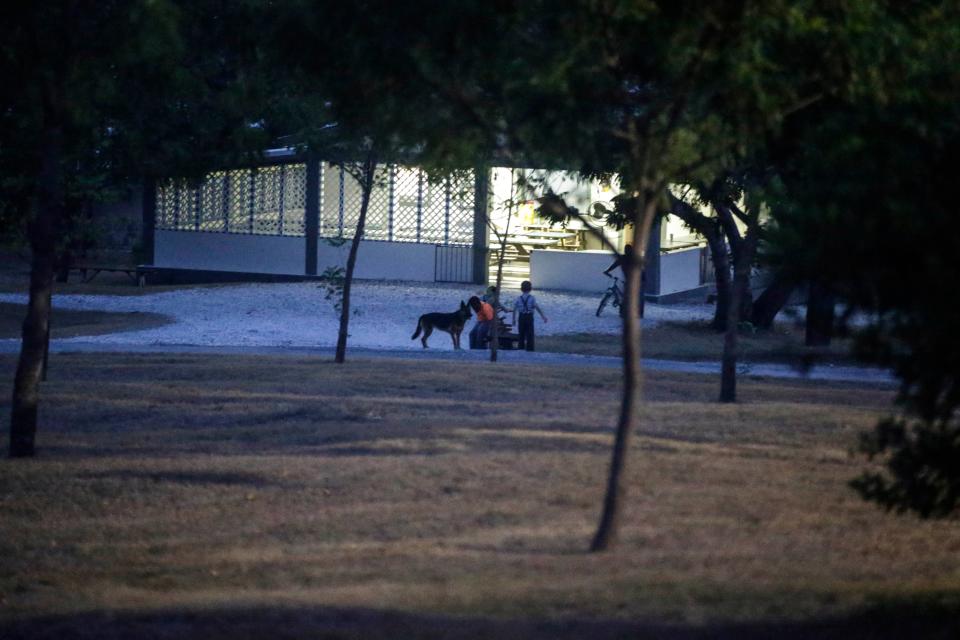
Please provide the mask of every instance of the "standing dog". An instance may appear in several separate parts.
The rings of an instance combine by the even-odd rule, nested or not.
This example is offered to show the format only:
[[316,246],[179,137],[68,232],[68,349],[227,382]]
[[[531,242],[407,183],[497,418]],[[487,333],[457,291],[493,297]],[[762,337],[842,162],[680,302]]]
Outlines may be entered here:
[[435,328],[447,332],[451,335],[455,349],[460,349],[460,337],[466,323],[471,317],[470,308],[461,300],[459,310],[452,313],[428,313],[420,316],[416,329],[410,340],[416,339],[423,332],[421,340],[424,348],[428,348],[427,340]]

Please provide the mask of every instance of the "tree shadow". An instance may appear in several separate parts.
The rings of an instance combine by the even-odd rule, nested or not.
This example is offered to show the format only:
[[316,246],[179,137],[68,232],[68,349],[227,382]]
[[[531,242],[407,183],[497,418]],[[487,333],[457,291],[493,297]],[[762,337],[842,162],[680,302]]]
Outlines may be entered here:
[[215,485],[261,487],[276,483],[259,474],[237,472],[197,471],[170,470],[152,471],[125,469],[116,470],[78,473],[77,477],[87,479],[141,480],[159,483],[166,483],[196,485]]
[[[38,443],[38,459],[135,457],[142,458],[197,454],[222,456],[285,455],[326,458],[431,456],[449,453],[514,453],[526,451],[540,453],[607,453],[610,442],[593,436],[612,435],[612,428],[553,423],[524,425],[519,431],[513,425],[498,428],[495,423],[469,422],[406,425],[374,421],[367,426],[354,422],[325,424],[319,427],[312,423],[265,425],[259,428],[243,425],[209,425],[180,430],[172,437],[169,429],[159,429],[155,432],[131,431],[107,436],[97,432],[75,433],[64,439],[54,439],[51,434],[43,433]],[[200,482],[230,484],[254,483],[254,479],[240,473],[237,477],[211,478],[146,478],[174,482]],[[0,456],[6,453],[5,443],[0,442]],[[396,446],[391,441],[404,441]],[[137,478],[131,470],[129,478]]]
[[775,638],[779,640],[882,640],[898,638],[951,639],[960,635],[957,604],[949,605],[902,601],[882,603],[849,616],[803,621],[780,622],[684,624],[604,619],[563,618],[549,619],[507,619],[475,616],[461,617],[358,608],[299,607],[277,606],[173,609],[144,612],[111,611],[47,616],[0,621],[0,636],[7,640],[49,640],[67,638],[81,640],[135,638],[142,639],[215,640],[267,638],[274,640],[317,638],[328,640],[442,640],[472,640],[492,637],[501,640],[617,640],[651,638],[671,640],[746,640]]

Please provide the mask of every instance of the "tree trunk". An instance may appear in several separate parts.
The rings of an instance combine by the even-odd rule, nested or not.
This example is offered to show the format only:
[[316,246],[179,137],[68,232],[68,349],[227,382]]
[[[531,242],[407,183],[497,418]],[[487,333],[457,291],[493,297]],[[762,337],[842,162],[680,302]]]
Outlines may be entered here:
[[781,273],[777,273],[773,280],[756,300],[752,307],[750,316],[752,324],[759,329],[770,329],[776,316],[785,305],[796,288],[796,284]]
[[344,363],[348,334],[350,310],[350,298],[354,271],[359,245],[364,233],[366,218],[374,182],[376,165],[374,154],[370,151],[361,170],[361,177],[359,181],[361,188],[361,206],[355,233],[351,243],[345,271],[341,305],[341,313],[338,337],[335,355],[335,363]]
[[805,345],[810,346],[830,346],[835,316],[835,297],[830,288],[819,282],[811,282],[809,289],[806,319],[806,326]]
[[730,272],[730,253],[724,237],[723,228],[718,221],[708,217],[688,203],[669,192],[668,197],[672,213],[705,238],[708,244],[714,268],[717,304],[711,326],[715,331],[724,331],[727,325],[727,306],[729,302],[731,281]]
[[641,277],[649,234],[656,210],[656,198],[648,194],[642,203],[638,203],[635,217],[633,246],[641,248],[634,253],[633,259],[624,261],[625,272],[623,328],[623,384],[621,408],[616,431],[602,513],[598,527],[590,547],[591,552],[605,551],[616,542],[626,494],[625,478],[630,441],[639,425],[639,405],[643,384],[640,360],[642,332],[639,314],[639,302]]
[[62,215],[63,193],[61,176],[62,134],[59,128],[54,127],[44,131],[42,142],[43,148],[38,200],[35,216],[28,227],[32,253],[29,297],[26,317],[23,324],[21,349],[14,381],[11,415],[10,446],[9,457],[28,457],[34,455],[39,401],[39,388],[44,368],[56,255],[56,235]]
[[727,315],[721,362],[721,371],[720,402],[731,403],[736,401],[736,370],[739,354],[739,327],[744,289],[749,285],[749,278],[743,278],[739,265],[735,265],[735,273],[727,306]]
[[751,285],[751,280],[749,270],[752,268],[748,268],[748,272],[745,285],[741,291],[739,302],[739,322],[749,321],[751,309],[753,305],[753,291]]
[[750,297],[750,271],[757,245],[757,231],[754,227],[755,219],[748,230],[735,259],[733,280],[727,312],[727,318],[721,362],[721,383],[719,401],[725,403],[731,403],[736,401],[737,374],[736,369],[739,358],[739,326],[742,318],[746,316],[746,311]]
[[[48,316],[47,326],[46,328],[44,344],[44,353],[42,365],[41,381],[46,382],[47,380],[49,360],[50,341],[50,337],[52,321],[52,302],[51,304],[51,310]],[[51,296],[52,294],[52,286],[51,288]]]
[[494,320],[491,328],[490,337],[491,352],[490,357],[490,362],[497,362],[498,356],[499,340],[498,307],[502,293],[502,270],[505,257],[506,246],[510,231],[509,230],[512,217],[514,204],[513,184],[512,182],[510,200],[504,233],[501,239],[497,263],[497,274],[495,287]]
[[711,258],[714,265],[716,292],[716,305],[714,317],[710,326],[716,331],[725,331],[728,325],[728,312],[731,296],[731,284],[729,254],[726,244],[720,233],[706,235],[711,254]]

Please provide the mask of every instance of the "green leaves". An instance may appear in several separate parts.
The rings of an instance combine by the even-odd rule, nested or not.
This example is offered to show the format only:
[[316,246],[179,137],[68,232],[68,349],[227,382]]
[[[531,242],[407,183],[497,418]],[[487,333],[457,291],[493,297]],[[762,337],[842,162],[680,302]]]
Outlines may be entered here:
[[865,499],[876,502],[888,510],[900,512],[912,511],[924,518],[948,517],[954,513],[960,500],[960,467],[955,462],[960,459],[960,423],[910,423],[895,419],[889,419],[880,423],[872,433],[862,435],[859,451],[873,458],[881,458],[888,473],[867,472],[851,482],[850,486]]

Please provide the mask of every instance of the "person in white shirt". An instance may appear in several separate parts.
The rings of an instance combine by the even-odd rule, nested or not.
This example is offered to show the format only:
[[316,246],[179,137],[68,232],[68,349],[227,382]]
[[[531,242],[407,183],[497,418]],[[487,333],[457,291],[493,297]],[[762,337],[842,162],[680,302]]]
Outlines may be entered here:
[[[518,349],[525,349],[529,351],[535,351],[535,334],[534,311],[540,314],[544,322],[548,322],[547,317],[537,303],[536,298],[531,294],[532,286],[530,281],[523,281],[521,285],[521,294],[516,300],[513,310],[513,325],[518,327]],[[519,325],[517,322],[519,313]]]

